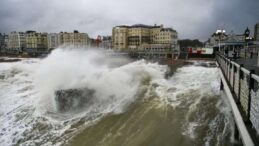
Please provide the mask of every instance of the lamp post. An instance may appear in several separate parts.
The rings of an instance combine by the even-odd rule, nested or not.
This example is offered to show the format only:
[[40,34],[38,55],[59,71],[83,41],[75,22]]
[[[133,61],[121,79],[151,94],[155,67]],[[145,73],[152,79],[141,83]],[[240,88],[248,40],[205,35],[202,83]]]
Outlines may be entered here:
[[219,36],[219,41],[218,45],[219,47],[219,51],[221,51],[220,45],[222,44],[220,44],[221,42],[220,43],[221,39],[222,34],[223,34],[227,31],[223,30],[217,30],[216,33],[217,36]]

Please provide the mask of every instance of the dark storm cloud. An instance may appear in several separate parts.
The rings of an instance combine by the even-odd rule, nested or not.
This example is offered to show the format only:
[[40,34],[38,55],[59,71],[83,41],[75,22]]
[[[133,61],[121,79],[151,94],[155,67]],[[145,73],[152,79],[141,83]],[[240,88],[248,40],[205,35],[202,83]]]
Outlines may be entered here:
[[98,34],[104,35],[107,34],[111,34],[112,26],[124,24],[129,25],[137,23],[154,24],[164,24],[165,26],[172,27],[178,31],[180,38],[199,38],[203,40],[209,37],[209,35],[219,28],[229,31],[233,30],[238,33],[243,33],[243,30],[248,26],[252,29],[255,23],[259,21],[259,0],[180,0],[123,0],[47,0],[1,0],[0,5],[0,32],[9,32],[15,30],[22,31],[29,30],[33,30],[49,32],[72,31],[76,29],[83,32],[88,32],[93,38]]

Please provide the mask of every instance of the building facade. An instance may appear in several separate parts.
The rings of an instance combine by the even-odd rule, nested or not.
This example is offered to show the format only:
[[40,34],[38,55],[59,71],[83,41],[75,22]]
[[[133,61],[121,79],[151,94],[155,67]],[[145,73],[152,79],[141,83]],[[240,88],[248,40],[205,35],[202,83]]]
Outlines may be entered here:
[[153,53],[158,54],[160,51],[160,55],[173,52],[173,50],[178,50],[177,44],[178,36],[176,31],[171,28],[164,28],[163,25],[158,26],[156,25],[152,26],[140,24],[135,24],[137,25],[127,26],[117,26],[113,28],[112,33],[112,46],[114,50],[120,51],[141,52],[149,53],[149,55]]
[[259,24],[258,22],[255,26],[254,33],[254,37],[255,41],[259,41]]
[[17,32],[13,31],[15,32],[11,32],[8,37],[8,41],[6,51],[6,53],[11,54],[18,54],[22,52],[23,52],[23,51],[26,47],[26,42],[25,33],[23,32]]
[[4,37],[4,45],[2,49],[2,53],[6,54],[8,48],[9,36],[10,35],[5,34]]
[[0,54],[4,52],[5,38],[5,34],[1,34],[0,32]]
[[47,50],[48,48],[47,33],[39,33],[35,31],[27,31],[26,34],[26,47],[25,52],[29,53],[27,54],[35,55],[39,55],[45,53],[46,53],[49,51]]
[[59,45],[58,39],[59,41],[58,36],[60,36],[56,33],[50,33],[47,35],[48,43],[48,50],[52,50],[58,47]]
[[113,28],[112,33],[112,47],[116,50],[122,51],[123,50],[127,50],[128,46],[128,40],[127,42],[128,36],[128,28],[130,27],[126,26],[117,26]]
[[65,46],[82,47],[86,47],[89,43],[89,38],[87,33],[79,33],[79,32],[75,30],[75,31],[71,33],[65,32],[60,32],[58,35],[58,39],[59,45]]
[[225,33],[219,34],[213,33],[206,43],[206,47],[208,47],[213,46],[211,47],[218,45],[221,41],[221,43],[226,41],[228,39],[228,35]]

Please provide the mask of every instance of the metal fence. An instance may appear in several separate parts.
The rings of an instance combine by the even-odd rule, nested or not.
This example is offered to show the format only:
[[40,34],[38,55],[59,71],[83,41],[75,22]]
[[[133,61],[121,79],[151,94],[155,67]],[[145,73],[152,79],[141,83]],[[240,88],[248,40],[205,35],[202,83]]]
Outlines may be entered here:
[[258,141],[259,127],[259,92],[258,88],[259,82],[259,76],[255,74],[254,75],[254,70],[248,70],[241,65],[227,58],[223,55],[219,53],[216,56],[217,61],[230,88],[235,99],[236,103],[238,106],[243,119],[249,125],[251,125],[251,129],[255,132],[256,138]]

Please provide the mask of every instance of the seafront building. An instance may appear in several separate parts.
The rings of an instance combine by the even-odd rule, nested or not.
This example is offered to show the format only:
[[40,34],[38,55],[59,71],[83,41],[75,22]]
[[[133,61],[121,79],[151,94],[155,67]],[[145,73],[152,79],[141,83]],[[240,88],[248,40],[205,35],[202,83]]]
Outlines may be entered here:
[[1,54],[14,55],[26,55],[37,56],[48,53],[59,46],[87,47],[90,43],[90,39],[87,33],[79,33],[79,32],[75,30],[75,31],[70,33],[66,32],[54,33],[42,33],[34,31],[18,32],[15,31],[8,34],[8,35],[0,33],[0,50]]
[[18,54],[22,52],[23,52],[26,47],[26,37],[24,32],[19,32],[13,31],[15,32],[11,32],[8,37],[8,41],[6,51],[7,54]]
[[221,45],[227,45],[225,44],[232,45],[237,45],[242,46],[245,42],[246,37],[245,36],[244,34],[237,34],[233,32],[235,31],[231,31],[231,32],[227,34],[226,32],[219,34],[213,33],[206,43],[206,46],[209,47],[213,47]]
[[9,37],[10,36],[5,34],[4,37],[4,47],[2,49],[2,53],[5,54],[6,54],[6,51],[8,47]]
[[0,33],[0,53],[4,52],[5,38],[5,34]]
[[255,26],[254,31],[254,37],[255,41],[259,41],[259,24],[258,22]]
[[45,53],[49,52],[47,50],[48,46],[47,37],[47,33],[39,33],[35,31],[27,31],[26,34],[26,47],[25,52],[29,54],[36,55],[42,54]]
[[231,32],[227,34],[226,32],[222,33],[217,33],[219,34],[213,33],[212,35],[208,40],[206,43],[206,47],[212,47],[215,49],[213,50],[218,50],[225,53],[229,57],[233,57],[234,53],[236,56],[237,57],[242,57],[247,58],[248,54],[252,53],[256,54],[258,51],[258,41],[255,40],[251,37],[249,28],[246,28],[243,34],[235,34],[232,30]]
[[59,45],[66,46],[82,47],[86,47],[89,43],[89,38],[87,33],[80,33],[76,30],[73,32],[60,32],[58,35],[58,41]]
[[131,52],[131,53],[148,57],[152,57],[165,58],[169,53],[169,57],[172,52],[178,52],[178,49],[179,50],[177,46],[178,36],[177,31],[171,28],[164,28],[163,25],[158,26],[156,25],[152,26],[140,24],[135,24],[137,25],[127,26],[123,25],[114,27],[112,31],[112,46],[114,50],[119,51],[124,51]]
[[218,45],[218,43],[226,41],[228,39],[228,35],[224,32],[224,33],[219,34],[221,35],[214,33],[213,33],[206,43],[207,46],[213,46]]

